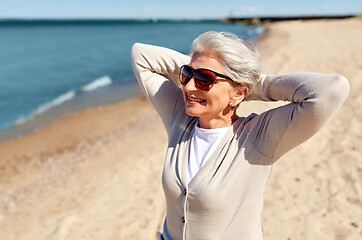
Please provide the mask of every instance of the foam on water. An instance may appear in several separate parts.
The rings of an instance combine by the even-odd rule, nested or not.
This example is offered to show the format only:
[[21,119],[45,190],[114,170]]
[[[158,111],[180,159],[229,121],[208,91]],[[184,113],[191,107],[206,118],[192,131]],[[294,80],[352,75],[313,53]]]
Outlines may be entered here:
[[95,80],[92,82],[86,85],[81,88],[81,91],[92,91],[98,88],[103,87],[104,87],[111,84],[112,83],[112,79],[108,76],[104,76],[100,78]]
[[43,113],[54,107],[59,105],[73,98],[76,94],[76,92],[72,90],[70,91],[69,91],[56,98],[50,102],[44,104],[38,107],[33,113],[34,115],[38,115]]
[[43,104],[38,107],[28,116],[21,116],[15,121],[15,125],[19,125],[24,123],[34,118],[35,116],[40,115],[48,111],[53,108],[62,104],[76,97],[76,95],[80,94],[82,92],[90,92],[95,90],[109,85],[112,84],[112,79],[108,76],[104,76],[102,77],[97,79],[85,85],[78,90],[71,90],[57,97],[51,101]]
[[47,103],[41,105],[33,111],[30,115],[26,116],[20,115],[22,116],[19,116],[14,125],[19,125],[23,124],[29,120],[33,119],[36,116],[44,113],[52,108],[60,105],[67,101],[68,101],[74,98],[76,94],[76,92],[72,90],[63,94],[51,101]]

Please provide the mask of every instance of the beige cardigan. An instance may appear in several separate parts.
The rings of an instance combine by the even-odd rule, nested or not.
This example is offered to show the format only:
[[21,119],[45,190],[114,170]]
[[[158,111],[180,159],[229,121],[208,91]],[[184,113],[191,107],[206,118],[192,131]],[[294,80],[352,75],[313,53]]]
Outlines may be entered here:
[[348,81],[342,76],[302,72],[277,75],[263,75],[255,89],[247,100],[279,101],[289,101],[289,104],[267,111],[259,115],[255,114],[245,117],[241,117],[234,123],[207,162],[189,185],[187,179],[189,146],[197,118],[188,116],[184,111],[182,91],[173,81],[178,81],[179,67],[190,62],[190,57],[169,49],[143,44],[134,44],[132,51],[132,61],[135,74],[143,91],[160,116],[166,128],[169,139],[162,178],[162,182],[167,204],[167,210],[162,237],[167,240],[177,240],[181,239],[200,240],[226,239],[231,240],[262,240],[261,219],[264,189],[274,163],[285,153],[309,138],[326,123],[342,104],[349,91]]

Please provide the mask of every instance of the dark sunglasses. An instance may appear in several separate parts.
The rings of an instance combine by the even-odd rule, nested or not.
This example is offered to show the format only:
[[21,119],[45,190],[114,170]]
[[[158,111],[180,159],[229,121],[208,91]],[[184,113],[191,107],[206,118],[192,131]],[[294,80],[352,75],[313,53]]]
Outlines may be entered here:
[[211,70],[202,68],[198,69],[194,69],[187,65],[183,65],[180,70],[180,83],[185,86],[190,80],[194,77],[196,87],[201,90],[208,91],[212,88],[216,81],[218,77],[223,79],[232,80],[231,78],[225,75],[215,72]]

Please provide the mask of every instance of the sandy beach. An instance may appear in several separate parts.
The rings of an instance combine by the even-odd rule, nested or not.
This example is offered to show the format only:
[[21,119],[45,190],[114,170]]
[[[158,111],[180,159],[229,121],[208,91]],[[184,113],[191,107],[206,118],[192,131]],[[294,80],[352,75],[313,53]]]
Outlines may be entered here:
[[[158,116],[143,96],[139,96],[126,102],[95,108],[78,113],[71,114],[27,136],[0,144],[0,240],[64,240],[93,239],[97,240],[156,239],[156,231],[161,230],[165,214],[165,202],[161,184],[161,176],[167,141],[166,133]],[[362,20],[342,20],[300,21],[273,23],[268,27],[268,31],[257,46],[260,51],[264,73],[271,74],[298,71],[309,71],[344,75],[350,81],[351,91],[345,103],[328,124],[311,139],[288,153],[279,160],[274,168],[265,192],[262,226],[265,240],[356,240],[362,238],[362,106]],[[283,103],[271,103],[247,102],[240,107],[239,115],[246,115],[252,112],[259,112]]]

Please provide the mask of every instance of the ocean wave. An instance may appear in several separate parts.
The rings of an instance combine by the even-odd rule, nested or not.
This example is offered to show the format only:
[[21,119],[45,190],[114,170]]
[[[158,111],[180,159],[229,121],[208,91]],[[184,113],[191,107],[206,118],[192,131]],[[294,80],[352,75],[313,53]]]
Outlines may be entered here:
[[88,92],[93,91],[99,88],[104,87],[111,84],[112,82],[111,78],[108,76],[104,76],[102,77],[97,79],[81,87],[79,91],[71,90],[59,96],[53,100],[49,102],[39,106],[33,113],[34,116],[37,115],[41,114],[56,106],[63,104],[63,103],[72,99],[80,92]]
[[[108,76],[104,76],[102,77],[97,79],[85,85],[78,90],[71,90],[57,97],[49,102],[43,104],[36,108],[32,113],[27,116],[22,115],[18,117],[16,121],[14,121],[14,125],[19,125],[23,124],[32,119],[36,116],[44,113],[55,107],[60,105],[74,98],[81,92],[88,92],[96,90],[96,89],[110,85],[112,82],[111,78]],[[12,126],[6,126],[4,129],[11,127]]]
[[67,92],[66,93],[61,95],[50,102],[44,104],[39,106],[33,113],[35,114],[33,115],[38,115],[43,113],[54,107],[59,105],[67,101],[73,99],[76,94],[76,92],[72,90]]
[[20,125],[24,123],[28,120],[30,119],[23,116],[21,116],[15,121],[15,125]]
[[112,79],[108,76],[104,76],[102,77],[97,79],[89,83],[81,88],[81,91],[92,91],[98,88],[104,87],[111,84],[112,83]]

